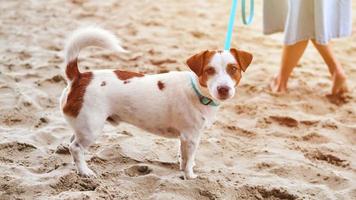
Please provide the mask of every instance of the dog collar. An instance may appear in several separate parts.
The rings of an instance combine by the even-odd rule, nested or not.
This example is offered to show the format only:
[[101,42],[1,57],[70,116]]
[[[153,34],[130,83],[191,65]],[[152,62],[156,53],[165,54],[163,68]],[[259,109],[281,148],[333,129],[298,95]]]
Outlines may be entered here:
[[218,106],[220,105],[212,100],[212,99],[205,96],[200,93],[196,85],[194,79],[193,81],[193,77],[191,77],[191,84],[194,91],[198,97],[201,104],[206,105],[214,106]]

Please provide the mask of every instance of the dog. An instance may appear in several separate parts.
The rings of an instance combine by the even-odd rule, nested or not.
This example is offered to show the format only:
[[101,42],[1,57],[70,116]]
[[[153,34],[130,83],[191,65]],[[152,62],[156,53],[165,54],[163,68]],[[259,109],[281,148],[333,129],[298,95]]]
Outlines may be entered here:
[[106,121],[114,125],[124,122],[128,123],[154,134],[170,138],[179,138],[180,142],[179,159],[180,170],[184,171],[184,179],[193,179],[197,177],[193,170],[195,156],[203,128],[212,125],[220,103],[232,98],[235,94],[235,87],[239,84],[242,74],[251,63],[253,56],[248,52],[235,49],[220,51],[205,50],[187,59],[186,63],[191,71],[173,71],[166,73],[150,75],[127,71],[117,70],[97,70],[85,72],[80,72],[77,65],[79,52],[85,47],[94,46],[110,49],[117,52],[127,52],[119,44],[118,39],[110,32],[100,28],[86,28],[75,31],[67,41],[64,52],[65,60],[65,75],[68,84],[60,97],[60,109],[67,122],[74,130],[69,148],[79,175],[87,177],[96,176],[94,172],[89,168],[84,158],[84,150],[94,142],[101,132]]

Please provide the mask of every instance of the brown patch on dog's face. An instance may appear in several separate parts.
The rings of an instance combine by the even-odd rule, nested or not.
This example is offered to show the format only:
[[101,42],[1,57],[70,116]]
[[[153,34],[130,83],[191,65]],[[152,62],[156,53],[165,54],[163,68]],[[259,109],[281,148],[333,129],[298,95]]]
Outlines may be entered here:
[[242,76],[241,74],[241,70],[242,70],[237,64],[229,63],[228,65],[227,63],[226,71],[229,75],[231,78],[235,80],[235,86],[239,83]]
[[245,71],[251,62],[252,60],[252,55],[247,52],[234,49],[229,50],[218,51],[205,51],[195,55],[188,59],[187,62],[188,66],[197,74],[199,81],[200,85],[207,88],[209,93],[214,99],[218,99],[222,101],[232,98],[235,94],[236,90],[235,87],[240,81],[242,72],[240,71]]
[[134,72],[127,71],[115,70],[114,72],[119,79],[122,80],[126,80],[130,79],[134,77],[142,77],[145,75],[143,74],[142,74]]
[[163,90],[165,87],[164,83],[162,81],[159,81],[158,80],[157,85],[159,89],[159,90]]
[[253,58],[252,54],[245,51],[234,49],[236,48],[231,48],[230,51],[231,54],[233,55],[242,71],[245,72],[247,68],[250,64],[251,63]]
[[216,52],[214,51],[204,50],[206,51],[201,52],[190,57],[186,62],[189,67],[199,78],[199,82],[202,86],[206,87],[206,83],[209,76],[214,74],[215,72],[212,67],[207,67],[208,63],[209,63],[211,58],[213,57]]
[[214,67],[207,65],[206,65],[203,70],[203,72],[201,76],[199,78],[199,84],[204,87],[207,87],[207,82],[209,78],[210,77],[216,74],[216,69]]
[[69,116],[73,117],[77,117],[82,107],[82,106],[84,99],[85,92],[87,87],[90,83],[93,77],[93,76],[92,72],[86,72],[78,75],[77,78],[73,79],[70,90],[69,94],[68,94],[66,103],[63,108],[63,113]]
[[106,85],[106,82],[104,81],[103,80],[100,86],[102,86],[102,87]]

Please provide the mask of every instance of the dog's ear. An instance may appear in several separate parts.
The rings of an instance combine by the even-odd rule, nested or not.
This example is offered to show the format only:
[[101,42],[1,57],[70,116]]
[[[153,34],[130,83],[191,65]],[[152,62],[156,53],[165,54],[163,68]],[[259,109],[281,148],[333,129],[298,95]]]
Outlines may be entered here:
[[204,51],[194,55],[189,58],[188,58],[186,62],[189,67],[197,76],[201,76],[203,72],[203,70],[206,64],[208,64],[208,63],[210,59],[214,54],[216,52],[212,51],[206,50]]
[[245,51],[238,50],[234,48],[232,48],[231,47],[230,52],[234,57],[241,68],[242,68],[243,72],[245,72],[247,68],[250,64],[252,62],[253,56],[252,54]]

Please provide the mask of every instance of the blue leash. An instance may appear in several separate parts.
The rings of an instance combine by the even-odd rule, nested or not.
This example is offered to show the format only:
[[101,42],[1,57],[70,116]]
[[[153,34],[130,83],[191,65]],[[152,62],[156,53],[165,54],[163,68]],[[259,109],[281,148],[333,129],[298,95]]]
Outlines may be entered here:
[[242,19],[244,24],[247,25],[251,24],[253,20],[254,14],[254,0],[250,0],[250,12],[249,12],[250,14],[248,19],[246,21],[246,14],[245,9],[246,7],[245,0],[242,0]]
[[[227,50],[229,50],[231,45],[232,33],[233,29],[234,21],[236,14],[237,4],[238,0],[233,0],[231,9],[230,16],[227,33],[226,36],[225,45],[224,49]],[[247,20],[246,17],[246,11],[245,6],[246,8],[245,0],[241,0],[242,5],[241,9],[242,15],[242,20],[245,25],[248,25],[252,23],[254,14],[254,0],[250,0],[250,14]]]

